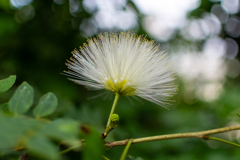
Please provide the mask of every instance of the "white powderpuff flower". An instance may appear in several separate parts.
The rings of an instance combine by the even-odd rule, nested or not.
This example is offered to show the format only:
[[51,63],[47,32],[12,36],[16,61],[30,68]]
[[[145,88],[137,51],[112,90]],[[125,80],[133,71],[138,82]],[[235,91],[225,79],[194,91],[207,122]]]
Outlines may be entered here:
[[122,32],[118,33],[109,33],[99,34],[97,37],[88,39],[88,44],[84,44],[79,50],[76,49],[72,52],[73,56],[66,64],[70,71],[63,71],[70,77],[69,79],[81,85],[87,86],[91,89],[105,89],[121,95],[131,96],[135,95],[160,105],[166,108],[170,103],[169,99],[176,91],[176,85],[173,84],[174,76],[174,72],[168,62],[168,57],[164,51],[160,51],[159,45],[155,44],[153,40],[150,41],[143,37],[130,32]]

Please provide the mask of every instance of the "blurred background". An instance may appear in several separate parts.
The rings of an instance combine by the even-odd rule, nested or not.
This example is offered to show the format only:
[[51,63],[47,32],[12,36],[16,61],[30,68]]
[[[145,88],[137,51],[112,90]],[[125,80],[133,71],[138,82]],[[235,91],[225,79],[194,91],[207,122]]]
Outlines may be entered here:
[[[238,124],[240,120],[234,113],[240,113],[240,65],[239,61],[240,57],[239,50],[240,38],[240,0],[140,0],[18,0],[0,0],[0,79],[6,78],[10,75],[17,74],[17,82],[11,90],[0,95],[0,104],[7,102],[15,90],[25,80],[35,88],[35,105],[41,96],[50,91],[58,95],[59,103],[57,112],[49,118],[63,117],[78,120],[93,126],[102,134],[109,114],[113,99],[113,95],[102,95],[103,91],[89,91],[85,88],[68,81],[66,76],[59,74],[68,69],[64,64],[71,56],[71,51],[86,42],[87,37],[95,36],[101,32],[130,30],[138,34],[143,34],[159,43],[163,49],[168,52],[175,67],[177,78],[175,83],[179,85],[179,93],[173,97],[175,101],[169,111],[146,100],[123,97],[121,98],[116,111],[120,117],[119,125],[105,140],[110,141],[174,133],[206,130]],[[140,157],[153,160],[173,160],[200,159],[211,160],[215,159],[222,160],[238,160],[240,156],[239,148],[216,142],[190,138],[184,139],[168,140],[136,144],[131,147],[129,153],[134,157]],[[240,143],[240,133],[235,131],[216,135],[218,137]],[[104,152],[109,159],[118,159],[125,147],[117,147]]]

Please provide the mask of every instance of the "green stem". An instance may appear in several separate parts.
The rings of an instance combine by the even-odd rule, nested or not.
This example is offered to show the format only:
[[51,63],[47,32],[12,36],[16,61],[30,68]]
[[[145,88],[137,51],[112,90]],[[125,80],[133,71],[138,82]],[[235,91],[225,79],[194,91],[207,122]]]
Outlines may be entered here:
[[60,152],[60,154],[64,154],[75,149],[79,148],[82,144],[83,143],[79,143],[75,145],[64,150]]
[[125,158],[131,145],[133,141],[133,139],[130,139],[127,143],[126,147],[125,147],[123,152],[120,158],[120,160],[125,160]]
[[110,112],[106,127],[105,126],[105,130],[103,134],[102,135],[102,139],[105,139],[108,134],[113,128],[110,127],[111,123],[111,115],[114,114],[114,113],[116,109],[117,104],[120,96],[117,92],[115,95],[115,98]]
[[109,159],[103,155],[103,157],[102,155],[103,159],[107,160],[111,160]]
[[111,115],[114,114],[116,108],[120,95],[117,93],[116,93],[114,101],[111,109],[107,123],[107,124],[106,128],[110,126],[111,120]]
[[214,137],[208,137],[207,140],[213,140],[218,141],[232,145],[240,148],[240,145],[226,140]]

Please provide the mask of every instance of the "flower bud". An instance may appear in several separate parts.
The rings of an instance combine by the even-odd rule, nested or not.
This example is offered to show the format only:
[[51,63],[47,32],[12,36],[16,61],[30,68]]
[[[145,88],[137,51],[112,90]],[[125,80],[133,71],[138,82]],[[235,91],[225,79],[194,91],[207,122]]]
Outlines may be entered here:
[[117,114],[112,114],[110,118],[112,122],[118,122],[119,120],[119,115]]

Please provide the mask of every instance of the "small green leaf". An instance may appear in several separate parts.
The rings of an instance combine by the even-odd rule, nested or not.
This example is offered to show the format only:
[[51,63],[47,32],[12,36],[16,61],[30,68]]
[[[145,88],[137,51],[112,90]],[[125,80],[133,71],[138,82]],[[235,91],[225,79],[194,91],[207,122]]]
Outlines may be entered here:
[[40,100],[38,104],[34,110],[33,112],[36,117],[40,117],[47,116],[53,113],[56,109],[58,103],[57,98],[53,93],[49,92],[50,93],[45,94]]
[[12,98],[10,99],[9,103],[9,107],[10,111],[16,114],[22,114],[28,111],[28,110],[31,106],[33,104],[34,92],[33,88],[26,82],[23,82],[17,89],[14,94]]
[[15,82],[16,80],[16,75],[12,75],[7,78],[2,80],[0,80],[0,93],[4,92],[11,88]]
[[3,112],[7,110],[9,110],[9,103],[7,102],[8,103],[4,103],[2,106],[1,104],[0,111]]
[[240,119],[240,115],[238,113],[234,113],[239,117]]
[[60,159],[59,152],[56,146],[52,143],[47,138],[40,135],[39,135],[32,138],[27,141],[26,145],[30,153],[42,158],[51,160],[55,160]]
[[4,103],[0,108],[0,113],[1,111],[4,115],[11,116],[14,114],[9,110],[9,103],[7,102],[8,103]]

